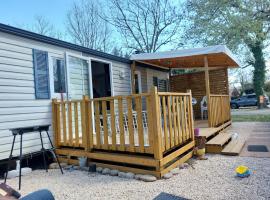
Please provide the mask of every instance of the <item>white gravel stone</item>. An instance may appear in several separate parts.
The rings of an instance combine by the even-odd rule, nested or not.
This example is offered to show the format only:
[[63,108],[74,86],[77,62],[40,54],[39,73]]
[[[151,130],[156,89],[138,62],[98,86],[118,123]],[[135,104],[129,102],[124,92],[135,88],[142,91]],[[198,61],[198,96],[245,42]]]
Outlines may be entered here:
[[89,169],[89,167],[80,167],[79,169],[83,171],[88,171]]
[[175,168],[171,170],[170,173],[173,173],[171,174],[176,175],[180,173],[180,169],[179,168]]
[[103,169],[102,167],[97,167],[96,170],[96,172],[101,173]]
[[135,175],[134,173],[129,172],[125,174],[126,178],[131,179],[133,179]]
[[105,168],[102,170],[102,174],[105,175],[110,174],[110,170],[111,171],[109,168]]
[[118,176],[119,170],[111,170],[110,173],[111,176]]
[[[250,200],[257,199],[259,200],[270,199],[270,192],[269,188],[270,178],[270,158],[258,158],[234,156],[209,155],[207,160],[197,162],[195,169],[189,168],[185,170],[181,170],[180,174],[168,180],[163,179],[150,183],[110,176],[104,176],[97,173],[93,174],[89,174],[85,171],[75,170],[71,173],[64,173],[63,176],[59,170],[49,170],[47,174],[44,170],[35,170],[29,175],[22,177],[22,187],[20,192],[23,196],[41,188],[46,188],[50,190],[57,200],[76,199],[74,200],[89,199],[97,200],[106,199],[126,200],[131,199],[137,200],[144,199],[154,199],[160,192],[164,192],[189,199],[204,200],[210,200],[225,199],[232,200],[239,199]],[[235,178],[235,168],[240,165],[248,166],[253,173],[250,177],[242,179]],[[18,178],[8,180],[7,184],[14,188],[18,188]],[[0,183],[4,180],[0,178]]]
[[183,163],[184,168],[189,168],[191,166],[187,163]]
[[126,173],[124,172],[120,172],[119,171],[118,176],[122,178],[126,178]]
[[167,179],[168,179],[174,176],[173,175],[173,174],[169,172],[169,173],[164,174],[162,178]]
[[[53,162],[55,163],[51,163],[49,166],[49,169],[59,169],[59,166],[57,162]],[[60,163],[61,167],[64,168],[68,166],[68,164],[66,163]]]
[[140,179],[141,180],[147,182],[152,182],[157,180],[158,179],[154,176],[150,175],[142,175]]
[[74,166],[73,167],[74,170],[79,170],[80,168],[80,167],[76,165]]
[[142,178],[140,177],[144,175],[140,174],[137,174],[133,177],[137,180],[140,180]]

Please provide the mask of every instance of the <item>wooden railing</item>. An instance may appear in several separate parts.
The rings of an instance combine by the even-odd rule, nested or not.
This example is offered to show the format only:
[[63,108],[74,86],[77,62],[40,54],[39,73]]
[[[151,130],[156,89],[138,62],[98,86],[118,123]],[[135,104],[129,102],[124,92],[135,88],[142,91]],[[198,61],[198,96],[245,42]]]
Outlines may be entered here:
[[180,144],[184,143],[188,140],[193,139],[193,119],[192,100],[191,93],[159,93],[160,100],[161,116],[162,131],[163,139],[162,144],[163,151],[166,151]]
[[216,95],[212,94],[210,95],[209,114],[209,119],[208,117],[210,127],[216,127],[221,125],[231,120],[230,107],[230,99],[229,95]]
[[153,154],[155,158],[161,159],[164,152],[184,143],[189,140],[194,140],[193,131],[193,123],[191,99],[191,92],[185,93],[158,93],[155,87],[148,93],[138,94],[90,99],[86,96],[81,100],[61,101],[53,100],[53,121],[56,146],[81,147],[87,150],[99,149],[106,150]]

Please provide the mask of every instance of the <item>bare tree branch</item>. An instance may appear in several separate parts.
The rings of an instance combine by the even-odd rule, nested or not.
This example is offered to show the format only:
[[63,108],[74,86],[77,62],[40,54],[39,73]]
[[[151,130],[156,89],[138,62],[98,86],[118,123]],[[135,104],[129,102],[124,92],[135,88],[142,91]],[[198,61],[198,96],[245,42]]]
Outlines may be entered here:
[[177,36],[182,17],[181,12],[179,8],[169,0],[111,0],[112,7],[111,5],[112,14],[111,23],[118,29],[121,34],[125,39],[126,43],[126,47],[134,50],[138,50],[142,52],[153,52],[157,51],[162,47],[175,41],[179,38]]
[[69,11],[67,15],[67,30],[70,35],[75,43],[86,47],[106,52],[110,51],[111,43],[110,37],[111,31],[108,22],[101,18],[102,11],[97,2],[84,0],[78,2],[74,2],[73,6]]

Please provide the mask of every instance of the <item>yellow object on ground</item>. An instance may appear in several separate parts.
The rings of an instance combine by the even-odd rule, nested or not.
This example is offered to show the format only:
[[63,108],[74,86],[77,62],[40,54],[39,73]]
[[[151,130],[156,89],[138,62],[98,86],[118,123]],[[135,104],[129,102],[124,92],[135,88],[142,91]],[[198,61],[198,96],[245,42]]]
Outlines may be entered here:
[[239,166],[235,169],[236,173],[241,174],[247,173],[246,172],[250,169],[248,167],[241,165]]
[[205,154],[205,148],[201,149],[196,150],[196,154],[197,156],[201,156]]

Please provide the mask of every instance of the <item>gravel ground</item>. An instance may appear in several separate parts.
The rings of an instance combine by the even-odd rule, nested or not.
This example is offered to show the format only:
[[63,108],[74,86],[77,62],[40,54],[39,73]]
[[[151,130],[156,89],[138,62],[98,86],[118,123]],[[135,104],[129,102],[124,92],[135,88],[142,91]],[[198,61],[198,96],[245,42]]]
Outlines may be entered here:
[[[42,170],[38,170],[29,175],[22,178],[22,188],[21,193],[26,194],[38,189],[47,188],[53,192],[57,200],[68,199],[84,200],[91,199],[152,199],[162,192],[164,192],[191,199],[253,199],[270,199],[270,158],[233,157],[217,155],[208,155],[209,160],[203,161],[195,161],[194,168],[182,169],[180,174],[174,175],[171,179],[165,180],[159,180],[155,182],[148,183],[140,181],[120,178],[107,175],[91,174],[81,171],[74,171],[70,172],[66,171],[64,175],[61,175],[59,170],[51,170],[47,173]],[[242,179],[235,177],[234,169],[239,165],[246,165],[252,170],[253,174],[248,178]],[[8,184],[17,189],[18,179],[14,179],[8,180]]]

